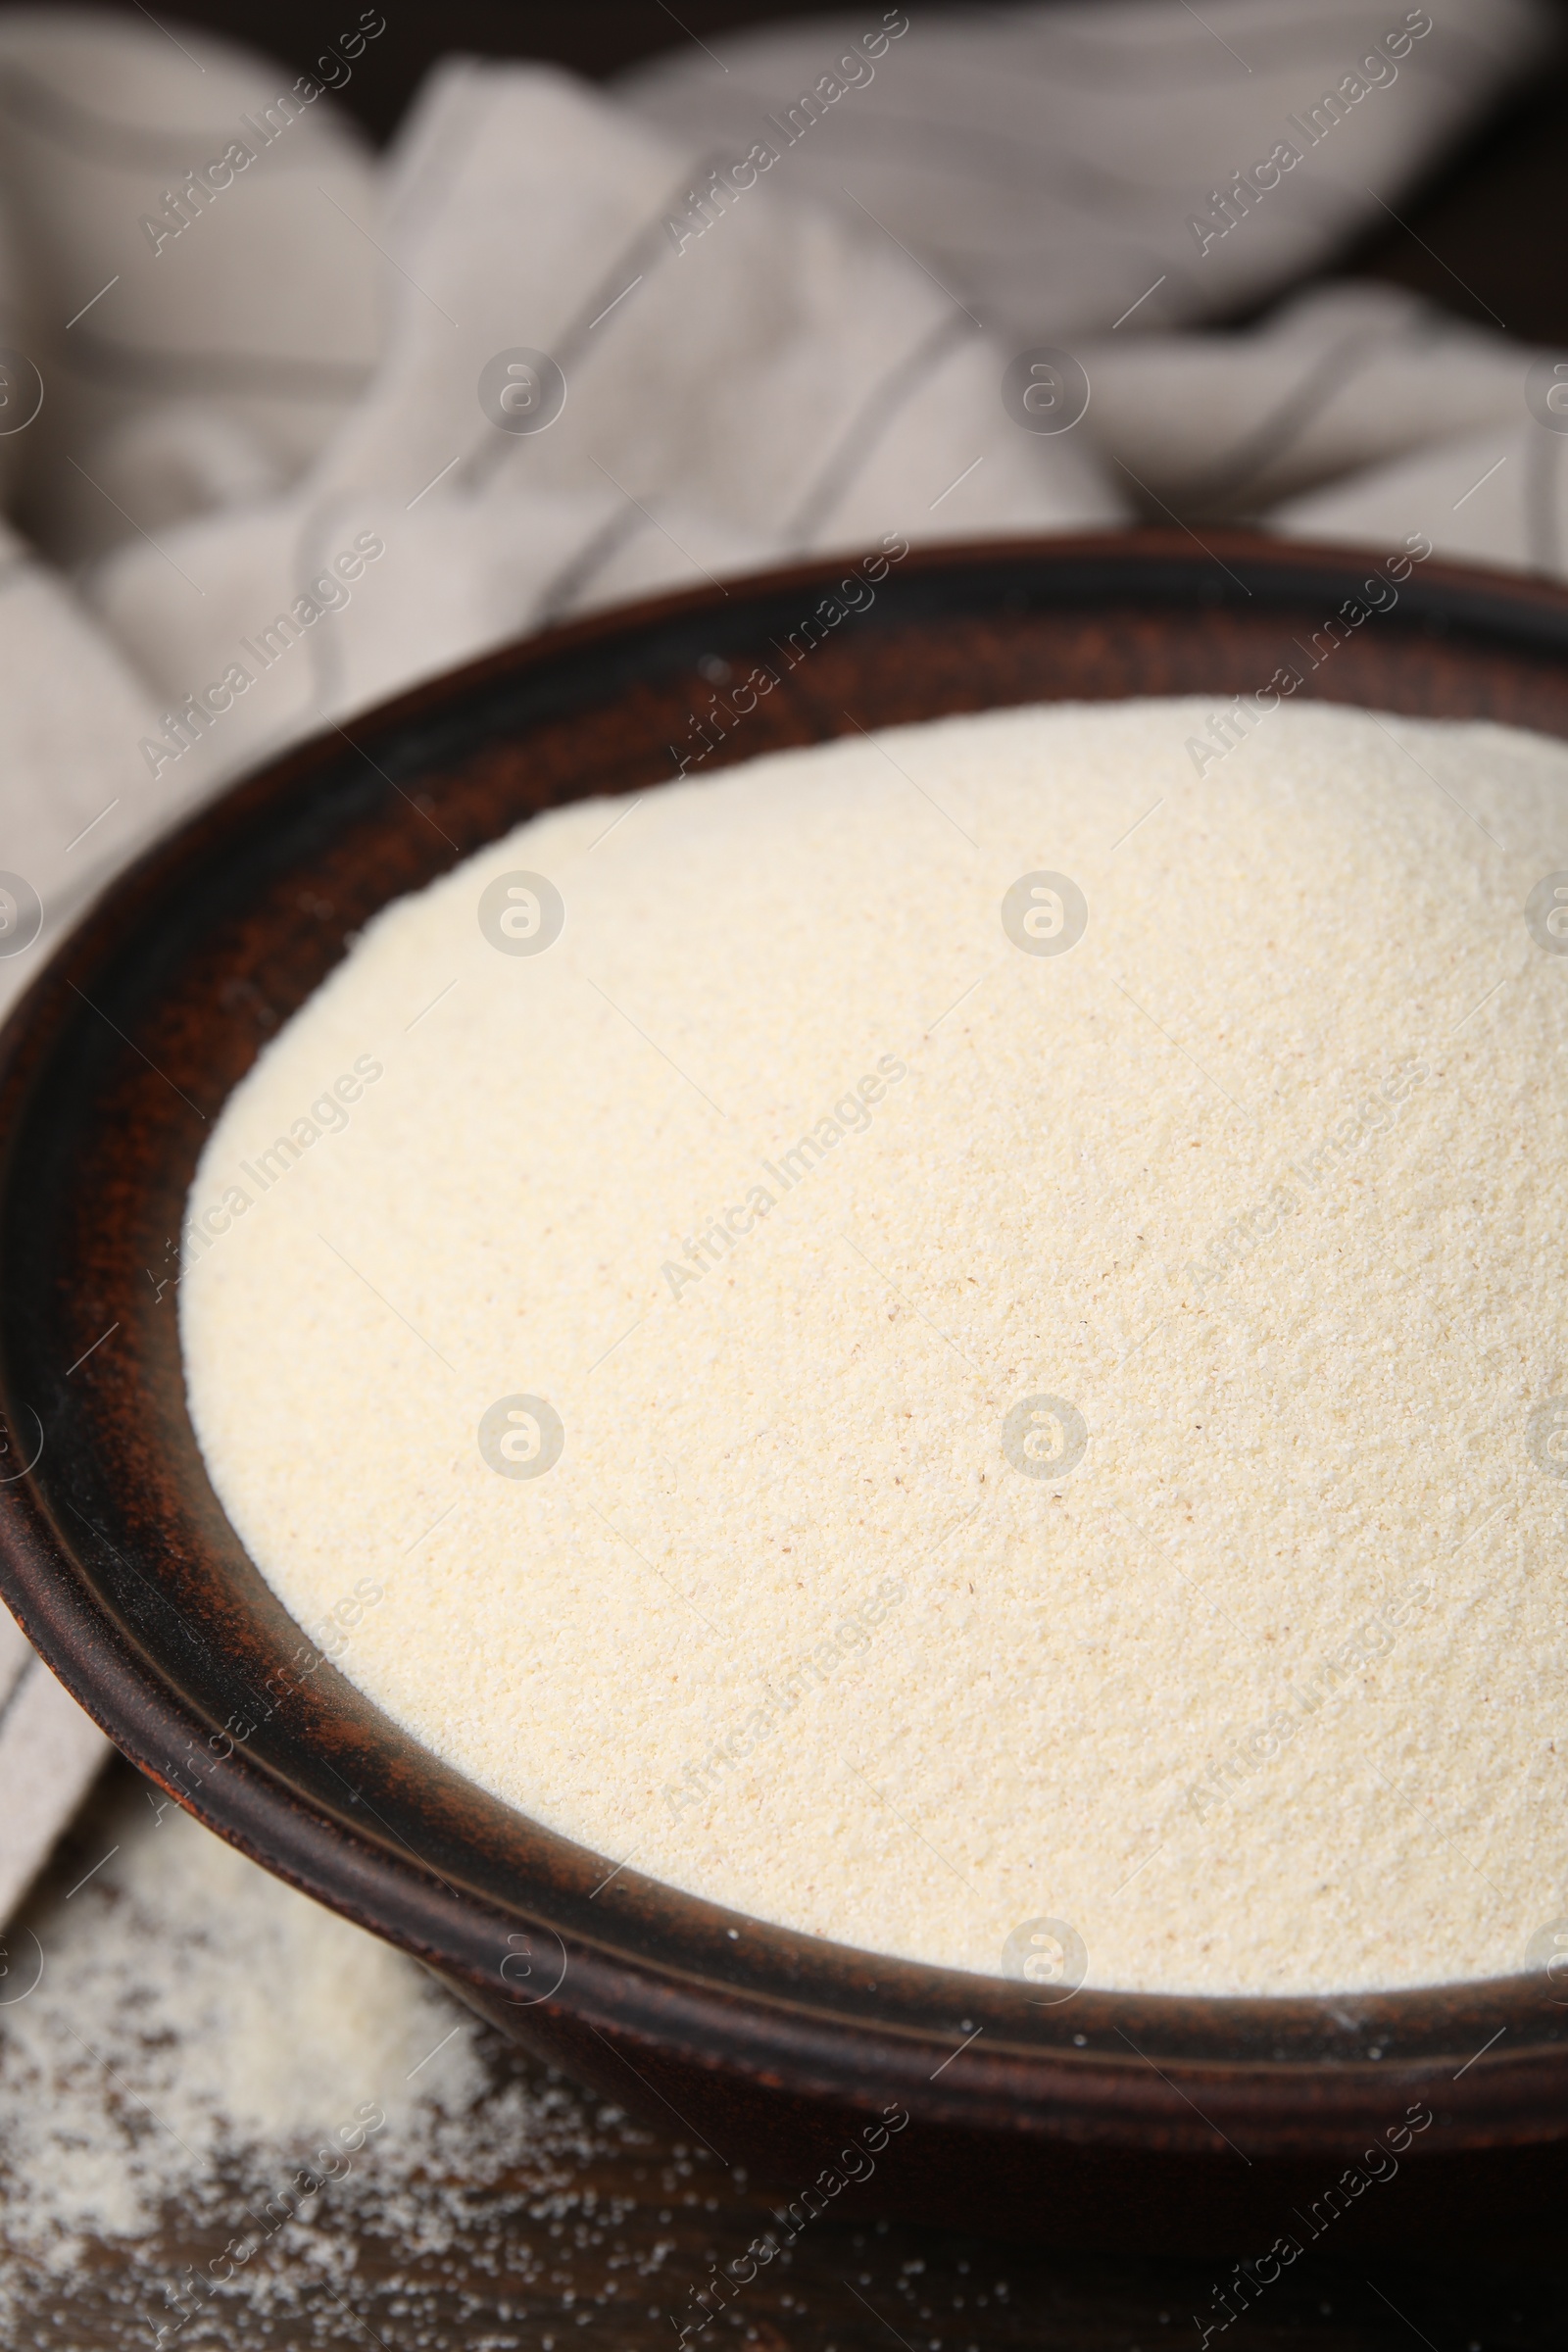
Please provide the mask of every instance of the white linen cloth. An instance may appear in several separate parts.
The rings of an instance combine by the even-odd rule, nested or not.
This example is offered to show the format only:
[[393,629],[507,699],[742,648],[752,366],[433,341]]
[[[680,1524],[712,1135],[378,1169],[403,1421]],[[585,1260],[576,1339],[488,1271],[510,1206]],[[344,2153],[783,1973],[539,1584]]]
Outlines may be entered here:
[[[550,68],[451,60],[433,72],[390,156],[378,165],[331,101],[383,23],[369,8],[325,46],[313,81],[182,24],[67,9],[0,11],[0,488],[14,524],[0,543],[0,868],[26,876],[46,909],[39,942],[0,964],[0,1005],[131,852],[261,757],[501,641],[592,607],[872,541],[1113,527],[1136,517],[1242,515],[1298,535],[1387,542],[1423,529],[1441,552],[1561,573],[1559,436],[1525,400],[1532,352],[1385,286],[1320,284],[1236,333],[1202,323],[1280,294],[1389,214],[1456,132],[1548,43],[1541,0],[1446,0],[1442,11],[1335,0],[1075,0],[1075,5],[850,14],[678,45],[607,95]],[[26,1661],[0,1631],[0,1921],[74,1805],[102,1746],[64,1692]],[[1088,414],[1055,436],[1021,430],[1002,400],[1003,371],[1019,352],[1066,346],[1089,375]],[[479,401],[486,364],[521,350],[548,353],[565,379],[565,406],[545,431],[513,434]]]

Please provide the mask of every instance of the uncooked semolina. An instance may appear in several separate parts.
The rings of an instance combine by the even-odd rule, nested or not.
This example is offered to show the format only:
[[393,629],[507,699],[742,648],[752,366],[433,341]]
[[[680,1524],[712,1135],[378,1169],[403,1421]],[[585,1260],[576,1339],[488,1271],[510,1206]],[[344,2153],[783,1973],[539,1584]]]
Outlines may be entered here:
[[1507,1973],[1568,1905],[1568,1444],[1562,1292],[1568,1041],[1568,749],[1516,730],[1283,705],[1222,759],[1194,760],[1207,705],[1154,702],[1015,710],[858,737],[541,817],[377,918],[232,1095],[192,1192],[181,1313],[192,1412],[215,1488],[262,1574],[348,1676],[439,1758],[601,1856],[745,1913],[883,1953],[996,1973],[1035,1946],[1103,1986],[1258,1993],[1365,1988]]

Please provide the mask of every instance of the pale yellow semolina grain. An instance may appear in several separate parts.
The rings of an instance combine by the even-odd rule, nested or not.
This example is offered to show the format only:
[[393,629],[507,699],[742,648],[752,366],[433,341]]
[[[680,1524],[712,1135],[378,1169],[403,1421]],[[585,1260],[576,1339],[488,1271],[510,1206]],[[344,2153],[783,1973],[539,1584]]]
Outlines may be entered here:
[[[994,1973],[1022,1922],[1067,1921],[1102,1986],[1285,1993],[1504,1974],[1568,1904],[1568,1491],[1541,1416],[1568,1388],[1563,1294],[1568,1150],[1568,960],[1536,942],[1521,911],[1537,881],[1568,865],[1568,750],[1521,732],[1285,704],[1197,773],[1206,703],[1019,709],[855,738],[541,818],[380,916],[232,1096],[200,1163],[180,1298],[192,1411],[214,1483],[250,1554],[305,1628],[332,1620],[341,1669],[434,1753],[597,1853],[727,1906],[865,1948]],[[565,930],[540,955],[501,954],[479,928],[480,891],[515,868],[545,874],[564,901]],[[565,1432],[560,1460],[538,1477],[497,1476],[476,1439],[487,1408],[519,1394],[548,1399]],[[1089,927],[1067,954],[1022,953],[998,911],[1010,884],[1043,869],[1080,886]],[[1081,1413],[1088,1445],[1062,1476],[1023,1475],[1003,1449],[1008,1410],[1040,1395]]]

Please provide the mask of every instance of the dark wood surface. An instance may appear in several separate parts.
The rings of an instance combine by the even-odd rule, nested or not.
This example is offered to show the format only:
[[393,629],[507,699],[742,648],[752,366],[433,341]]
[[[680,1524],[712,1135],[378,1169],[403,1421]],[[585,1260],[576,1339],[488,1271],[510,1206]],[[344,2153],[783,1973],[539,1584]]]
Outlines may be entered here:
[[[673,2124],[667,2132],[614,2119],[567,2082],[554,2084],[552,2126],[531,2151],[477,2180],[449,2165],[415,2190],[416,2202],[442,2225],[410,2228],[406,2198],[384,2193],[372,2167],[321,2206],[309,2231],[323,2283],[300,2284],[302,2231],[285,2261],[258,2255],[245,2289],[212,2300],[165,2343],[187,2352],[308,2352],[353,2346],[407,2352],[670,2352],[689,2291],[767,2230],[799,2181],[768,2181],[732,2152],[729,2168]],[[874,2181],[812,2224],[693,2345],[773,2352],[1200,2352],[1198,2325],[1232,2267],[1225,2262],[1036,2251],[974,2232],[906,2226],[879,2210]],[[1537,2250],[1498,2260],[1484,2243],[1460,2241],[1439,2256],[1330,2260],[1308,2251],[1221,2338],[1232,2352],[1559,2352],[1568,2338],[1568,2261],[1560,2232],[1549,2232]],[[147,2352],[168,2283],[208,2263],[246,2223],[245,2187],[233,2177],[193,2226],[185,2199],[172,2198],[161,2228],[131,2244],[102,2243],[65,2288],[35,2279],[5,2337],[7,2352]],[[131,1767],[117,1764],[99,1785],[59,1855],[32,1916],[96,1859],[140,1798]],[[505,2103],[514,2087],[546,2088],[541,2072],[500,2036],[475,2024],[485,2083],[461,2134],[471,2149],[516,2134]]]

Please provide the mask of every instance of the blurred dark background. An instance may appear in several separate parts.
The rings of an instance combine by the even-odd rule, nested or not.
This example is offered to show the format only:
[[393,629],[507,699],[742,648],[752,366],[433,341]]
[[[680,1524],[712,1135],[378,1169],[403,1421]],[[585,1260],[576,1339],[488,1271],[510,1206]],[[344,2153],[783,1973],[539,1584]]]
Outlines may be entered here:
[[[1483,325],[1503,324],[1526,342],[1568,346],[1568,0],[1551,0],[1559,24],[1558,55],[1492,117],[1401,209],[1402,223],[1378,231],[1335,265],[1333,275],[1365,274],[1401,284]],[[389,138],[430,62],[449,51],[552,61],[589,77],[602,78],[673,45],[696,37],[722,52],[722,34],[737,27],[826,12],[778,0],[680,0],[677,13],[656,0],[610,0],[590,6],[507,5],[505,0],[441,0],[440,6],[385,0],[386,29],[359,60],[339,101],[379,143]],[[169,15],[231,35],[304,73],[339,19],[321,0],[182,0]],[[341,23],[353,25],[360,6],[342,0]],[[908,0],[911,17],[923,14],[918,0]],[[137,0],[112,0],[129,12]]]

